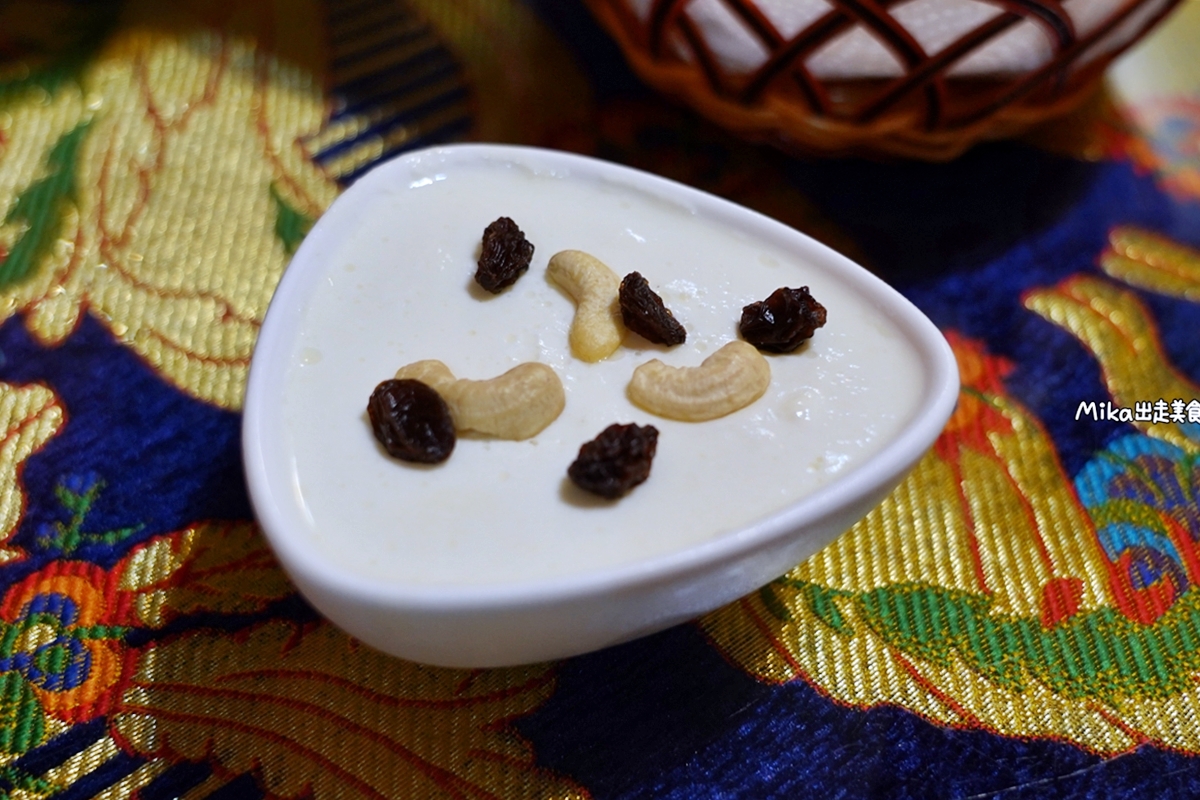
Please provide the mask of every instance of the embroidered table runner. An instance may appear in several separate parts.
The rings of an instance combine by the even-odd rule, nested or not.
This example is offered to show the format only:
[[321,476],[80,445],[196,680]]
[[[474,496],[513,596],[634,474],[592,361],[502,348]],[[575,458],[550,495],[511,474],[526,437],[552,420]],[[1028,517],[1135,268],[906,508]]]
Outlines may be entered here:
[[[233,0],[45,2],[0,1],[0,593],[0,793],[16,798],[393,798],[1200,797],[1200,571],[1200,105],[1200,6],[1191,1],[1111,72],[1107,87],[1087,107],[1016,142],[981,145],[950,164],[799,159],[741,141],[642,87],[578,0]],[[842,250],[896,286],[941,327],[958,358],[963,384],[956,411],[931,452],[881,506],[832,545],[768,586],[695,622],[619,647],[551,664],[478,671],[436,669],[382,656],[322,620],[294,591],[259,534],[246,497],[239,451],[240,406],[250,355],[273,288],[311,223],[347,184],[384,158],[428,144],[458,140],[514,142],[576,151],[654,171],[758,209]]]

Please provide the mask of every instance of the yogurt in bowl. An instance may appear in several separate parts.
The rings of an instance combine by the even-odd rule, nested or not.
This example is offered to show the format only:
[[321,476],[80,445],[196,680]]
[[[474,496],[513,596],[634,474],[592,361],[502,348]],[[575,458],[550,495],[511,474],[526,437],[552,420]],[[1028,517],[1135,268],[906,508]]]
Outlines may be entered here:
[[[261,330],[250,373],[244,416],[244,453],[252,502],[270,544],[302,593],[321,613],[366,643],[398,656],[451,667],[501,666],[569,656],[659,630],[727,603],[788,570],[862,517],[898,483],[939,434],[957,397],[958,377],[951,351],[934,326],[899,294],[856,264],[778,222],[691,188],[627,168],[564,153],[506,146],[460,145],[415,152],[379,166],[342,195],[314,227],[284,275]],[[365,408],[372,389],[405,363],[441,359],[459,378],[492,378],[527,360],[550,365],[563,381],[567,405],[557,421],[526,442],[461,436],[449,461],[431,468],[393,460],[373,439]],[[635,367],[654,357],[675,366],[694,366],[737,335],[741,308],[783,286],[806,286],[828,312],[828,323],[795,353],[767,356],[773,377],[765,395],[746,408],[707,423],[663,420],[631,404],[624,390]],[[566,248],[590,252],[620,275],[640,271],[689,332],[685,344],[665,349],[630,333],[615,354],[593,364],[572,357],[567,338],[575,303],[544,276],[549,257]],[[568,482],[565,471],[583,444],[613,422],[658,427],[658,448],[649,479],[617,502],[593,498]],[[483,229],[500,215],[513,218],[536,248],[529,271],[500,295],[486,294],[472,281]]]

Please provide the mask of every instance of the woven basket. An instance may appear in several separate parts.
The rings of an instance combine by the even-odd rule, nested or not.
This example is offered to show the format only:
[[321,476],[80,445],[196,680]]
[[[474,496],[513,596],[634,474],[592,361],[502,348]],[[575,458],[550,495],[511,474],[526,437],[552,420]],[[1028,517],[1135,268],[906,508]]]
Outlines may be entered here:
[[771,142],[802,153],[880,155],[947,160],[980,140],[1008,137],[1075,107],[1093,91],[1107,64],[1157,22],[1180,0],[741,0],[586,0],[596,17],[619,42],[634,69],[653,87],[683,100],[719,124],[748,138]]

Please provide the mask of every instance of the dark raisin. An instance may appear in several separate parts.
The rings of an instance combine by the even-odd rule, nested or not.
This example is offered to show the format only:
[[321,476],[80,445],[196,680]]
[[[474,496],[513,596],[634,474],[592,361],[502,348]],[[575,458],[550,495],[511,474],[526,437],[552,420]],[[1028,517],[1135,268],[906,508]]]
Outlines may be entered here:
[[627,328],[653,342],[670,346],[681,344],[686,340],[686,330],[664,305],[661,297],[652,290],[644,277],[637,272],[632,272],[621,281],[619,292],[619,299],[623,320]]
[[581,446],[578,457],[568,468],[568,477],[580,488],[608,499],[619,498],[647,479],[656,450],[658,431],[654,426],[632,424],[611,424],[595,439]]
[[421,381],[388,379],[377,385],[369,400],[368,411],[374,434],[390,455],[406,461],[422,463],[439,463],[449,458],[456,444],[456,433],[448,406],[436,391]]
[[485,228],[482,240],[482,248],[475,279],[482,288],[494,294],[515,283],[520,276],[528,270],[535,246],[527,240],[523,233],[513,220],[507,217],[500,217]]
[[826,321],[826,309],[810,295],[808,286],[797,289],[779,288],[764,301],[755,302],[744,307],[739,326],[742,337],[760,350],[777,353],[791,352],[812,336],[816,329],[823,326]]

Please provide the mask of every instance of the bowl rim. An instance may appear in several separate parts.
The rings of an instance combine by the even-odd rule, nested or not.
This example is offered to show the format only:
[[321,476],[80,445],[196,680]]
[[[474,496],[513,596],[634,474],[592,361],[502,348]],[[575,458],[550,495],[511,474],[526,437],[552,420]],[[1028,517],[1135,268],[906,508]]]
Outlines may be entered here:
[[[408,152],[375,166],[332,202],[300,245],[277,286],[260,329],[249,368],[241,427],[244,470],[251,504],[270,547],[303,591],[316,586],[352,602],[398,609],[452,612],[525,607],[610,594],[653,584],[668,584],[754,555],[847,508],[884,487],[891,488],[932,445],[948,419],[958,398],[959,378],[954,353],[938,329],[919,309],[889,284],[840,253],[775,219],[693,187],[630,167],[572,153],[518,145],[469,143],[436,146]],[[322,269],[322,255],[334,248],[359,209],[389,185],[389,179],[419,161],[432,159],[448,163],[474,160],[517,162],[557,176],[585,176],[608,181],[695,209],[735,224],[740,230],[770,232],[776,240],[795,244],[816,269],[834,273],[851,290],[863,293],[911,342],[927,375],[913,418],[876,454],[801,499],[746,526],[673,551],[621,565],[530,581],[477,585],[416,585],[386,582],[325,560],[304,534],[292,534],[284,508],[295,492],[282,491],[272,458],[281,445],[267,438],[272,427],[282,429],[278,413],[293,328],[316,272]]]

